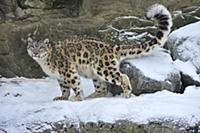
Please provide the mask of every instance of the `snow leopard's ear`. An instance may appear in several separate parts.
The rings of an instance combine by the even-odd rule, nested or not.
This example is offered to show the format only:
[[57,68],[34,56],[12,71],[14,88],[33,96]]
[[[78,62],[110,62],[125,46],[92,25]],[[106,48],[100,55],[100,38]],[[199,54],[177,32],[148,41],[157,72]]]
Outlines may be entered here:
[[47,47],[50,47],[51,46],[50,42],[48,38],[47,38],[43,41],[44,43],[44,45],[45,43]]
[[28,48],[32,47],[33,43],[33,39],[30,37],[28,37],[27,40],[27,48]]
[[33,42],[33,39],[30,37],[27,38],[27,43],[30,44]]

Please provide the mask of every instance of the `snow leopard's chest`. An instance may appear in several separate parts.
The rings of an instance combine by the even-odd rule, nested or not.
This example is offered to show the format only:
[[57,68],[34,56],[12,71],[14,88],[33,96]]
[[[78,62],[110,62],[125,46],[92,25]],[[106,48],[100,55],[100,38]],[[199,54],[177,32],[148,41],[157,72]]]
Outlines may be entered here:
[[53,67],[49,65],[47,65],[47,62],[42,61],[44,62],[38,61],[37,61],[42,69],[43,71],[44,72],[49,76],[53,78],[59,79],[60,77],[60,75],[57,69],[58,68]]
[[45,73],[51,77],[55,78],[59,78],[60,76],[58,70],[50,67],[51,66],[43,65],[42,68]]

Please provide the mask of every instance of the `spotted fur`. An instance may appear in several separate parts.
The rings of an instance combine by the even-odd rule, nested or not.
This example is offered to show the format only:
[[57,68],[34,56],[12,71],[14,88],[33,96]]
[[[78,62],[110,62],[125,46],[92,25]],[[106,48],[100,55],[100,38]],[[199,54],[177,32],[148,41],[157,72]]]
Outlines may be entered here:
[[146,17],[149,19],[154,19],[158,20],[158,31],[154,38],[147,42],[141,45],[119,45],[109,44],[96,39],[83,37],[71,37],[53,44],[47,38],[42,42],[37,42],[28,37],[28,44],[27,49],[30,56],[35,60],[36,60],[46,74],[56,78],[58,80],[62,93],[61,97],[57,97],[53,100],[68,100],[70,93],[70,87],[75,93],[75,100],[82,100],[82,93],[80,87],[80,76],[83,76],[87,78],[93,79],[96,90],[90,97],[95,97],[102,96],[106,95],[107,91],[106,86],[106,82],[118,85],[122,87],[125,97],[130,97],[132,89],[128,76],[126,74],[122,74],[119,70],[119,64],[122,59],[127,58],[134,57],[150,51],[157,45],[163,46],[164,43],[170,31],[172,25],[172,21],[171,16],[167,9],[164,6],[156,4],[149,8]]

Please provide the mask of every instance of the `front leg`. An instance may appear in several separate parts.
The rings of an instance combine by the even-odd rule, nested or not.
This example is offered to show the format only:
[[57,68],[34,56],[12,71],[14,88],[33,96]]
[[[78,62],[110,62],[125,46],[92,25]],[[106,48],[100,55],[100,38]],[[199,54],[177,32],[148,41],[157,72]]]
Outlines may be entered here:
[[[69,63],[68,63],[66,67],[59,72],[60,76],[60,80],[58,80],[62,92],[62,96],[54,98],[54,100],[64,100],[81,101],[82,99],[82,92],[80,88],[80,79],[77,71],[75,66],[73,64]],[[71,98],[69,97],[70,95],[70,87],[74,92],[75,94],[76,95]]]
[[68,82],[70,82],[70,85],[75,94],[75,96],[73,96],[68,100],[75,101],[81,101],[83,98],[83,93],[80,88],[80,79],[78,79],[72,78],[74,79],[69,79]]
[[81,101],[83,97],[83,92],[81,91],[80,84],[80,78],[76,69],[75,65],[72,64],[71,63],[65,72],[63,76],[65,81],[66,81],[69,87],[72,88],[73,92],[74,90],[75,96],[69,99],[69,100],[74,101]]
[[58,81],[62,94],[61,96],[56,97],[53,99],[54,101],[59,100],[68,100],[68,99],[70,95],[70,89],[67,84],[67,82],[62,80],[58,80]]

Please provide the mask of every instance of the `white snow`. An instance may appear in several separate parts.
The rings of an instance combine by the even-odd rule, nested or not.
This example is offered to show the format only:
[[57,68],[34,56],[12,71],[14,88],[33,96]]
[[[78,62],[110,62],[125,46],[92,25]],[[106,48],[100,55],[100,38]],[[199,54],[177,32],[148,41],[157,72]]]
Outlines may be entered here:
[[[101,121],[113,123],[118,120],[127,120],[138,123],[148,123],[149,121],[160,120],[171,120],[175,122],[180,122],[187,125],[193,125],[200,122],[200,87],[190,86],[186,88],[184,94],[178,94],[167,91],[161,91],[156,93],[137,96],[127,99],[120,97],[108,97],[85,100],[80,102],[62,101],[52,101],[53,98],[60,95],[59,85],[56,80],[48,78],[42,79],[11,78],[13,79],[0,78],[0,133],[3,129],[8,132],[21,133],[28,132],[27,127],[32,127],[34,130],[34,124],[43,124],[46,122],[53,122],[66,121],[78,124],[80,122],[94,122]],[[178,60],[173,62],[169,54],[164,52],[158,48],[151,52],[149,55],[129,60],[128,61],[140,69],[142,73],[146,76],[160,81],[164,81],[170,73],[175,73],[181,71],[191,76],[196,80],[200,81],[199,77],[196,73],[196,68],[192,66],[190,62],[182,62]],[[190,56],[196,56],[195,53],[200,53],[199,47],[189,45],[199,39],[200,32],[199,28],[200,26],[200,22],[186,26],[172,33],[169,37],[190,37],[185,48]],[[81,79],[81,86],[83,89],[85,97],[86,96],[93,92],[94,88],[91,81],[85,79]],[[194,53],[189,53],[192,48],[196,52]],[[50,128],[45,125],[44,128]]]
[[197,70],[194,66],[190,61],[184,62],[180,60],[176,59],[178,60],[173,61],[171,57],[167,52],[163,52],[164,49],[160,48],[155,48],[152,52],[146,55],[143,55],[137,58],[126,60],[129,62],[137,68],[147,77],[160,81],[164,81],[173,73],[179,73],[180,71],[187,75],[191,77],[195,80],[200,82],[200,75],[197,74]]
[[[200,88],[192,86],[186,88],[185,94],[176,94],[171,92],[165,91],[158,92],[153,94],[148,94],[135,97],[131,97],[130,99],[125,99],[121,97],[115,97],[99,98],[81,101],[82,102],[58,101],[52,101],[52,99],[60,94],[58,83],[55,80],[47,78],[45,79],[34,79],[18,78],[8,79],[4,78],[0,80],[1,85],[0,88],[0,129],[3,129],[9,132],[20,132],[18,133],[28,132],[26,127],[39,123],[50,122],[67,121],[75,123],[81,122],[95,122],[99,121],[110,122],[114,122],[118,120],[127,120],[139,123],[146,123],[149,121],[163,119],[186,123],[187,124],[192,125],[200,121]],[[93,91],[93,85],[84,78],[84,82],[81,87],[84,87],[84,93],[87,89],[86,96]]]
[[184,37],[196,38],[198,39],[200,35],[200,32],[199,28],[200,26],[200,22],[196,22],[196,23],[189,24],[185,26],[180,28],[177,30],[173,31],[170,35],[170,37],[173,37],[174,36],[179,38]]
[[[177,53],[176,54],[180,55],[181,58],[187,61],[191,61],[191,62],[196,68],[200,69],[200,59],[199,61],[200,55],[200,36],[200,22],[196,22],[183,27],[171,33],[168,40],[174,45],[178,45],[180,46],[175,47],[173,46],[169,46],[173,48],[178,48],[176,49]],[[179,41],[184,41],[184,43],[180,45],[178,44],[180,44]]]
[[143,21],[149,22],[149,20],[140,18],[141,17],[133,16],[121,16],[114,19],[114,21],[115,21],[129,19],[136,19],[140,21],[142,21],[145,22]]
[[159,81],[164,81],[168,78],[169,74],[174,73],[179,73],[179,71],[174,64],[169,54],[162,51],[164,50],[160,48],[155,48],[152,52],[146,55],[143,55],[137,58],[135,58],[127,61],[129,62],[141,71],[144,75],[153,79],[155,79]]

